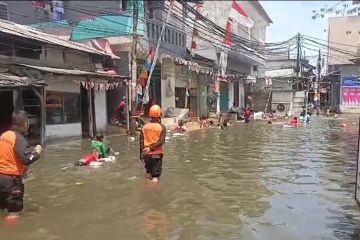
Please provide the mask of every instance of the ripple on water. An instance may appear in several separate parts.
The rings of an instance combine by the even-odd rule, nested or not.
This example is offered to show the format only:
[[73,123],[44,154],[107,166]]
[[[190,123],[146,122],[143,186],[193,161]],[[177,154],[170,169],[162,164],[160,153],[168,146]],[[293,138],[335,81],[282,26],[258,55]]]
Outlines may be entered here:
[[[136,142],[129,143],[124,135],[107,138],[114,150],[121,152],[115,163],[102,168],[94,169],[72,167],[73,162],[88,150],[89,141],[72,141],[60,144],[49,145],[43,158],[31,168],[31,180],[26,183],[26,203],[28,207],[23,216],[24,227],[16,233],[8,233],[4,239],[40,239],[44,240],[57,239],[77,240],[82,239],[92,240],[105,239],[187,239],[258,239],[262,240],[295,239],[335,239],[344,240],[351,239],[358,228],[360,216],[353,199],[354,180],[357,139],[357,130],[347,131],[338,127],[338,120],[315,117],[309,125],[286,129],[279,125],[270,126],[262,123],[235,124],[224,131],[217,129],[193,132],[186,136],[171,139],[167,144],[163,165],[164,172],[161,183],[156,185],[143,181],[143,166],[138,163],[138,147]],[[65,166],[69,167],[65,170],[60,170]],[[76,181],[84,184],[75,185]]]

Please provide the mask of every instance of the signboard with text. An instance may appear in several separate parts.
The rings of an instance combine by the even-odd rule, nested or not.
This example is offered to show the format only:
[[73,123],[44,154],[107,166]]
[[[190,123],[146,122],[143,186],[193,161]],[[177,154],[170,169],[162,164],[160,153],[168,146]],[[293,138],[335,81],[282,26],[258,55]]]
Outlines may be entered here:
[[351,77],[343,77],[342,80],[342,87],[360,87],[360,81],[358,76],[353,76]]
[[360,87],[343,87],[342,90],[342,105],[344,106],[355,107],[360,106]]

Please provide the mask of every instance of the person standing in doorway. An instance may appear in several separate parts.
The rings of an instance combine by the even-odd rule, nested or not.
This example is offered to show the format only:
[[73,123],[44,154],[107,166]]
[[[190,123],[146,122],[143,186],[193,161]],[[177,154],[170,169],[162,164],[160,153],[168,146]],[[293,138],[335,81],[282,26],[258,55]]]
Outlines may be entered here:
[[29,127],[29,120],[28,115],[25,111],[17,110],[12,113],[12,123],[11,128],[0,136],[0,210],[7,210],[8,212],[6,219],[11,221],[17,219],[19,216],[20,211],[22,211],[23,207],[24,185],[22,179],[25,176],[28,166],[38,160],[42,151],[42,147],[39,144],[32,148],[22,134],[26,133]]
[[119,121],[123,123],[126,122],[126,98],[124,95],[119,103],[118,107],[119,117]]
[[144,125],[140,134],[140,159],[144,164],[146,171],[146,179],[151,180],[154,182],[158,182],[162,172],[163,144],[164,146],[166,135],[166,128],[161,122],[161,113],[162,111],[159,105],[153,105],[149,110],[149,117],[151,118],[150,122]]

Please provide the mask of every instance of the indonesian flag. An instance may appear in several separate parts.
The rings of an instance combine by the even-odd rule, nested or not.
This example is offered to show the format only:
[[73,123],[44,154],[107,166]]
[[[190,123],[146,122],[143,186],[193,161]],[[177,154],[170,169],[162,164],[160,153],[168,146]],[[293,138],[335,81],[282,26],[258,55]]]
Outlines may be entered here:
[[230,46],[232,44],[233,28],[233,22],[231,18],[228,18],[228,19],[226,27],[226,33],[224,37],[224,44]]
[[254,24],[253,20],[251,19],[241,5],[237,1],[233,0],[230,15],[231,18],[238,23],[249,28],[252,28]]

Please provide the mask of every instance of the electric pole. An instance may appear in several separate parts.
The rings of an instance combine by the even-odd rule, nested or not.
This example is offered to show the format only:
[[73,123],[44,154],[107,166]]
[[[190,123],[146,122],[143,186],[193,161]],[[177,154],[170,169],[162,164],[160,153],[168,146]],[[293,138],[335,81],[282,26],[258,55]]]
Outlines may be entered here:
[[137,33],[138,19],[138,2],[137,0],[133,0],[133,39],[132,46],[131,69],[132,75],[131,73],[130,95],[130,99],[126,102],[128,102],[130,111],[131,111],[130,116],[130,121],[128,121],[129,135],[133,136],[135,135],[136,127],[136,119],[134,118],[134,114],[136,109],[136,105],[135,98],[136,94],[137,74],[137,47],[138,37]]
[[321,108],[320,107],[320,86],[321,70],[321,51],[319,48],[319,53],[317,61],[317,76],[315,88],[316,98],[316,103],[317,107]]
[[[301,44],[300,40],[301,42],[301,37],[300,33],[298,33],[297,38],[297,53],[296,70],[296,79],[295,83],[296,83],[295,87],[295,91],[297,90],[297,86],[299,82],[299,76],[301,65]],[[290,109],[290,110],[293,115],[293,109]],[[305,101],[307,101],[306,98]]]

